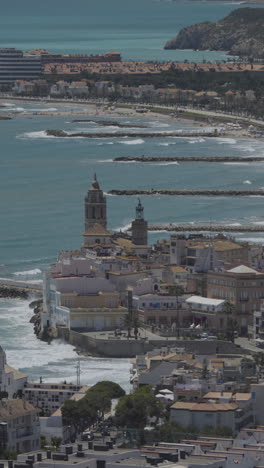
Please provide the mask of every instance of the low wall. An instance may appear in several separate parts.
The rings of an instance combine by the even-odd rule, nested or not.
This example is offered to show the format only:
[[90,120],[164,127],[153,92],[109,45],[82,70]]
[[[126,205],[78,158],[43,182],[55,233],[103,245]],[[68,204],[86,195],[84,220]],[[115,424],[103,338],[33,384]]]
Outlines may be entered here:
[[185,340],[175,340],[163,338],[152,340],[138,339],[140,340],[130,339],[99,339],[94,336],[80,333],[72,330],[60,329],[58,336],[64,339],[72,345],[90,353],[93,355],[120,358],[124,358],[135,357],[136,355],[143,354],[156,348],[160,348],[165,346],[176,347],[184,347],[187,352],[207,355],[212,354],[242,354],[246,352],[243,349],[230,342],[215,340],[217,341]]

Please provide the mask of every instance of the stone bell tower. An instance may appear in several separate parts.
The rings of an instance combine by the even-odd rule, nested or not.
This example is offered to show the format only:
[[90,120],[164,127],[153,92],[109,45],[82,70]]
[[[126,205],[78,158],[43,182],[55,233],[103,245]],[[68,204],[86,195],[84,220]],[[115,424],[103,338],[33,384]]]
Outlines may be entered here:
[[105,229],[107,226],[106,200],[106,198],[103,194],[103,192],[100,188],[99,184],[97,180],[96,174],[94,174],[94,178],[91,186],[86,195],[85,200],[85,232],[90,231],[88,230],[97,224],[102,225]]
[[142,204],[141,203],[140,199],[138,199],[138,204],[136,207],[136,219],[132,221],[132,240],[135,245],[147,245],[148,241],[148,225],[147,221],[144,220],[144,208]]

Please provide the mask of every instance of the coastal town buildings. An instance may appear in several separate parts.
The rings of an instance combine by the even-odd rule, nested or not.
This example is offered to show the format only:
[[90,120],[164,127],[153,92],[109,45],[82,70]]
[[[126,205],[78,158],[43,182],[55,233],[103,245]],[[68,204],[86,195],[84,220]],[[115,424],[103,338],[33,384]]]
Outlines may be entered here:
[[0,48],[0,84],[8,84],[13,83],[17,80],[33,80],[39,78],[42,70],[41,65],[41,61],[39,56],[30,56],[32,55],[25,56],[22,51],[18,50],[14,48]]
[[106,198],[95,175],[85,198],[83,244],[79,250],[59,253],[57,262],[53,264],[45,276],[44,285],[44,306],[41,314],[40,333],[48,332],[52,336],[61,335],[66,338],[68,332],[83,333],[95,331],[112,331],[125,328],[128,314],[128,290],[132,290],[134,314],[144,326],[151,327],[151,331],[166,336],[197,336],[206,330],[215,339],[217,335],[227,333],[231,318],[234,322],[232,336],[236,333],[247,334],[252,326],[254,311],[260,310],[261,299],[264,295],[264,273],[249,266],[251,260],[260,254],[254,250],[253,255],[249,244],[245,242],[240,243],[229,237],[218,235],[214,238],[200,235],[181,236],[172,235],[168,241],[159,241],[154,246],[148,245],[148,224],[144,217],[144,209],[142,203],[138,200],[135,219],[131,222],[131,234],[114,232],[109,231],[107,227],[107,211]]
[[21,372],[7,364],[5,351],[0,347],[0,393],[7,394],[7,398],[12,398],[19,394],[23,389],[27,381],[27,376]]
[[54,383],[45,383],[27,382],[23,390],[23,395],[26,401],[27,401],[35,407],[39,408],[41,412],[41,416],[49,416],[62,406],[64,402],[72,397],[73,395],[77,394],[83,397],[89,388],[89,387],[76,384],[69,383],[63,382],[65,383],[52,382]]
[[40,447],[40,430],[39,415],[38,417],[39,410],[24,400],[20,399],[2,399],[0,402],[0,447],[1,451],[6,450],[12,450],[18,452],[28,452],[32,450],[38,450]]
[[223,299],[234,305],[234,314],[243,333],[246,333],[248,325],[252,325],[253,321],[253,312],[259,310],[264,294],[264,273],[253,269],[245,265],[239,265],[239,266],[226,270],[227,271],[215,272],[211,271],[207,273],[207,296],[210,298],[216,298]]

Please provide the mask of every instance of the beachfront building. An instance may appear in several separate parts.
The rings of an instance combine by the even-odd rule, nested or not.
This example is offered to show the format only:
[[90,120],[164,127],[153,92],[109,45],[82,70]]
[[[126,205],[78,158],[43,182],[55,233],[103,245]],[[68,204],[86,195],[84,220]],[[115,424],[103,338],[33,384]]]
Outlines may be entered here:
[[29,55],[24,55],[23,52],[14,48],[0,48],[0,84],[9,84],[13,83],[17,80],[33,80],[39,78],[41,74],[41,61],[39,56]]
[[39,410],[24,400],[19,399],[11,400],[2,399],[0,403],[0,449],[5,450],[12,450],[18,452],[28,452],[34,450],[38,450],[40,447],[40,430],[39,415],[38,417]]
[[243,333],[246,333],[248,325],[252,325],[253,321],[253,312],[260,309],[262,299],[264,298],[264,273],[260,272],[245,265],[240,265],[227,271],[215,272],[211,271],[207,273],[207,296],[210,298],[216,298],[225,300],[234,305],[233,315],[238,322],[240,328]]

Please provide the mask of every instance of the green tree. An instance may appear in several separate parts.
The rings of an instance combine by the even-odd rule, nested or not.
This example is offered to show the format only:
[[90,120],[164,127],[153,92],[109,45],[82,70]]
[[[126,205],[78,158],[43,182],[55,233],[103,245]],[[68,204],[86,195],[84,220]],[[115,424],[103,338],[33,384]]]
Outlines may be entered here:
[[232,342],[233,343],[234,343],[235,337],[235,332],[236,332],[238,328],[238,324],[236,320],[232,318],[228,318],[227,323],[227,327],[226,332],[227,340]]
[[224,304],[224,312],[229,315],[233,315],[235,311],[235,306],[233,304],[228,301],[227,300]]
[[129,395],[125,396],[120,399],[116,408],[116,414],[115,414],[117,426],[121,427],[138,428],[144,428],[146,425],[149,417],[155,416],[157,418],[162,415],[163,409],[161,404],[158,400],[154,395],[150,386],[145,386],[140,388],[133,393]]
[[61,437],[53,436],[51,438],[51,445],[55,447],[56,447],[57,450],[61,444],[62,440],[62,438]]

